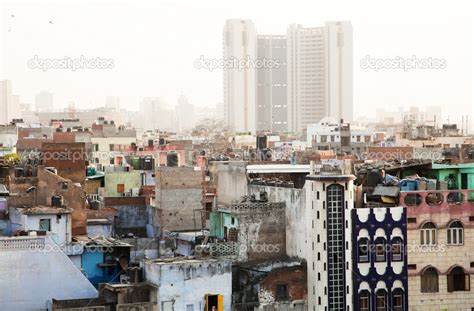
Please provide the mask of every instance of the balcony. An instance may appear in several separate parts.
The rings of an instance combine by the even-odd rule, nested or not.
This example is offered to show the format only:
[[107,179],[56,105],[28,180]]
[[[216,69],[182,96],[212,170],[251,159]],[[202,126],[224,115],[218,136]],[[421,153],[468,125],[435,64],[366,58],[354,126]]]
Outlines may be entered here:
[[[422,220],[427,220],[432,218],[432,216],[439,214],[449,215],[447,221],[450,219],[458,219],[463,221],[463,223],[470,223],[470,219],[474,219],[474,190],[429,190],[425,191],[404,191],[400,193],[400,205],[407,207],[408,223],[408,229],[415,229],[421,224]],[[416,222],[412,221],[417,218]]]

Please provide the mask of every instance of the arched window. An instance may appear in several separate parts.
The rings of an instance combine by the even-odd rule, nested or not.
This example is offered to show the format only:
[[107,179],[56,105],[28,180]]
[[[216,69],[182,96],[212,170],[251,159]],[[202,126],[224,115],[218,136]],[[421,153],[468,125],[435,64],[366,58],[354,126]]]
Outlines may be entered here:
[[424,293],[429,293],[438,292],[439,290],[438,273],[436,269],[432,267],[428,267],[425,271],[422,272],[421,279],[421,292]]
[[387,310],[386,291],[382,289],[379,289],[376,293],[376,311],[385,311]]
[[358,242],[358,260],[360,263],[364,263],[369,262],[369,239],[367,238],[360,238]]
[[423,245],[435,245],[437,242],[436,226],[431,222],[426,222],[422,227],[420,231],[420,244]]
[[392,293],[392,303],[393,311],[403,311],[403,303],[404,299],[403,290],[399,288],[396,288]]
[[386,251],[385,253],[386,244],[385,239],[381,237],[377,237],[375,241],[376,259],[375,257],[376,262],[382,262],[386,261]]
[[461,222],[459,221],[454,221],[448,226],[447,233],[447,244],[450,245],[463,245],[464,238],[463,233],[463,226]]
[[403,253],[402,255],[403,249],[403,242],[402,238],[398,237],[394,237],[392,240],[391,250],[392,254],[392,261],[402,261],[403,259]]
[[465,273],[464,269],[460,267],[454,267],[449,273],[447,277],[448,281],[448,292],[461,291],[469,291],[470,289],[470,278],[469,274]]
[[367,290],[362,290],[359,294],[359,310],[362,311],[369,311],[370,309],[370,292]]

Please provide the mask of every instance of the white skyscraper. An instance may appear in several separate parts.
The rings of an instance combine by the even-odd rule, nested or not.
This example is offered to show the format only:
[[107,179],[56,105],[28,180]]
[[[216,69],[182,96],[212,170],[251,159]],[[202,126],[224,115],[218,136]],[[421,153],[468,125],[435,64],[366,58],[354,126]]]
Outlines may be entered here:
[[17,119],[21,118],[20,100],[18,95],[12,95],[12,86],[11,81],[7,80],[2,80],[0,83],[0,124],[7,124],[13,120],[11,119]]
[[54,106],[53,93],[52,93],[48,91],[42,91],[35,96],[35,101],[36,111],[39,112],[50,112],[54,110]]
[[[224,104],[225,122],[229,129],[238,132],[250,132],[255,133],[256,129],[256,69],[254,65],[240,67],[226,65],[223,69],[224,73]],[[255,27],[252,21],[235,19],[226,21],[223,32],[224,60],[238,64],[248,60],[255,61],[257,57],[257,36]]]
[[352,27],[350,22],[327,22],[324,27],[305,28],[300,25],[291,24],[287,31],[287,69],[288,89],[287,93],[288,103],[288,131],[301,132],[310,124],[318,123],[322,118],[329,116],[349,122],[353,120],[352,97]]
[[327,93],[327,116],[333,117],[339,120],[342,119],[346,122],[353,122],[353,32],[351,23],[345,21],[337,22],[326,22],[325,29],[326,39],[326,43]]
[[195,127],[196,123],[196,118],[195,109],[194,105],[190,104],[186,96],[182,95],[178,98],[178,102],[175,108],[176,116],[178,122],[177,129],[178,132],[191,130]]

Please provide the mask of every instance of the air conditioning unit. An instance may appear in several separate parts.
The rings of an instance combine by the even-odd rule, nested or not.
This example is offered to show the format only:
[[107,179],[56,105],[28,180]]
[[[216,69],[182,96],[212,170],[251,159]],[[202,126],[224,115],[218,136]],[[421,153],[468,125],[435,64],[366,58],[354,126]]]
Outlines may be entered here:
[[139,196],[139,188],[133,188],[130,190],[131,194],[132,197],[136,197]]

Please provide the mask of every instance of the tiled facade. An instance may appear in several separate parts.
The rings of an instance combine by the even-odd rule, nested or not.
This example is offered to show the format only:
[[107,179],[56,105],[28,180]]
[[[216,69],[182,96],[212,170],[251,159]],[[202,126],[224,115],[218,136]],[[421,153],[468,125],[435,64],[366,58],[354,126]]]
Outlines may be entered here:
[[388,208],[382,207],[380,208],[361,208],[352,210],[353,276],[354,310],[380,310],[379,308],[398,311],[408,310],[408,299],[407,292],[408,288],[406,244],[407,237],[406,222],[406,210],[402,207],[394,207]]
[[[468,190],[458,191],[452,190],[450,191],[426,191],[402,192],[400,203],[407,205],[408,240],[409,288],[409,305],[411,311],[434,310],[471,310],[474,306],[474,283],[472,275],[474,271],[471,267],[474,263],[474,202],[466,199],[471,196],[474,190]],[[436,203],[428,204],[430,197],[438,196]],[[413,195],[419,195],[418,202],[414,202]],[[448,197],[457,199],[448,203]],[[410,194],[412,198],[405,199]]]
[[352,262],[351,223],[350,219],[354,201],[353,192],[353,175],[337,175],[331,176],[315,175],[306,177],[307,181],[305,186],[307,206],[306,220],[307,232],[307,242],[308,298],[308,311],[325,310],[352,310]]

